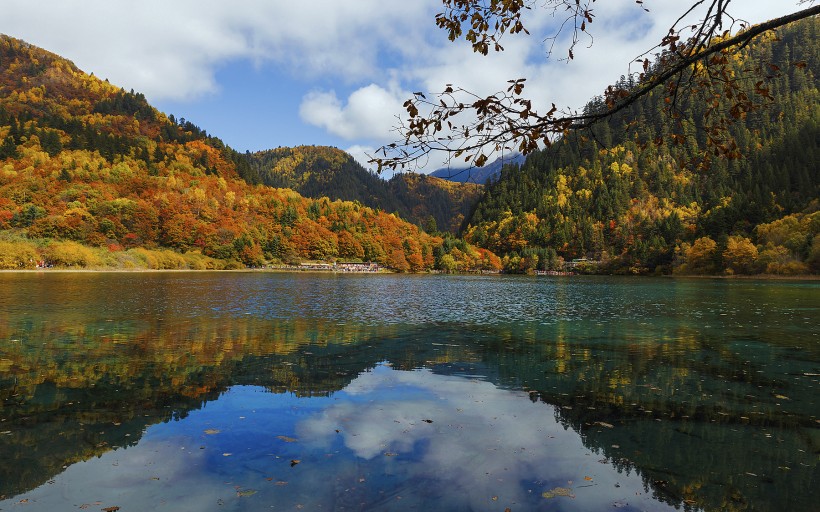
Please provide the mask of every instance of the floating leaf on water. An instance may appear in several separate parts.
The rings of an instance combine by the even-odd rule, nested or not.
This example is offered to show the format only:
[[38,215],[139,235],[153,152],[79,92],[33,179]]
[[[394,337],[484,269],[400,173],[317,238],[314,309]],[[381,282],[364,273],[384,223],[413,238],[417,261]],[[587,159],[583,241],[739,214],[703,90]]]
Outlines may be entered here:
[[542,495],[543,498],[550,499],[558,496],[565,497],[573,497],[571,488],[556,487],[548,491],[543,492]]
[[107,507],[102,509],[103,512],[115,512],[121,509],[120,508],[119,506],[110,506],[112,507]]
[[276,437],[284,442],[291,443],[296,442],[299,440],[298,439],[282,435],[276,436]]
[[207,435],[212,435],[219,434],[221,431],[217,429],[207,429],[203,432]]
[[781,395],[776,393],[775,398],[785,400],[790,400],[787,396]]
[[231,453],[228,452],[221,454],[225,457],[231,456],[233,454]]
[[593,478],[589,476],[585,476],[584,479],[586,481],[592,481],[593,479]]
[[291,468],[292,467],[300,463],[301,461],[302,460],[294,459],[290,461]]
[[595,423],[606,428],[614,428],[614,425],[613,425],[609,423],[599,421]]
[[237,497],[248,497],[253,495],[257,493],[257,491],[252,489],[244,489],[246,490],[237,491],[236,493]]

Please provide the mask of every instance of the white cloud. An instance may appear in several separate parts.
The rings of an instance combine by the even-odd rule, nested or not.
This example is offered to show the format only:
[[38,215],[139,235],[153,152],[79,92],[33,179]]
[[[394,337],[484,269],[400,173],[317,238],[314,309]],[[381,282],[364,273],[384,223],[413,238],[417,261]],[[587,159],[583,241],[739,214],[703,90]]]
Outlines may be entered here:
[[106,0],[11,0],[5,2],[0,20],[0,32],[23,39],[73,60],[81,69],[109,79],[114,83],[143,92],[151,99],[182,99],[200,96],[216,89],[215,72],[219,65],[233,59],[251,59],[259,63],[286,67],[291,73],[310,78],[331,76],[349,82],[380,75],[379,52],[401,52],[408,39],[416,36],[400,27],[432,24],[431,1],[394,3],[388,8],[377,0],[358,0],[354,2],[316,0],[308,4],[254,0],[227,2],[215,0],[147,0],[135,4]]
[[[372,157],[376,156],[376,148],[372,146],[356,144],[344,149],[344,151],[351,155],[354,159],[366,169],[376,172],[377,168],[368,162]],[[386,179],[392,178],[392,173],[385,173],[383,172],[381,176]]]
[[[0,32],[23,39],[73,60],[80,68],[123,87],[145,93],[150,101],[202,101],[229,84],[218,84],[216,70],[239,59],[297,78],[309,92],[297,92],[291,103],[300,104],[299,119],[280,119],[280,123],[307,123],[358,145],[379,145],[398,139],[392,131],[409,91],[437,92],[449,82],[484,95],[503,89],[510,78],[528,77],[526,92],[538,105],[578,108],[628,70],[628,62],[656,44],[689,3],[646,1],[651,13],[645,13],[631,0],[612,0],[594,4],[595,20],[590,26],[595,42],[590,49],[583,40],[569,63],[560,60],[566,53],[566,45],[557,44],[553,58],[547,59],[545,39],[562,16],[536,6],[526,20],[532,36],[504,36],[505,52],[484,57],[474,54],[466,41],[448,42],[445,32],[434,27],[434,14],[442,9],[440,0],[417,0],[406,2],[315,0],[307,4],[295,2],[196,0],[146,0],[136,3],[107,0],[5,0],[0,18]],[[770,0],[747,0],[730,6],[738,16],[754,23],[800,9],[797,0],[774,2]],[[220,126],[210,126],[208,130],[220,136]],[[267,123],[261,119],[247,119],[244,123]]]
[[370,84],[354,91],[343,104],[334,91],[312,91],[305,96],[300,107],[300,115],[304,121],[324,128],[331,133],[349,140],[366,138],[379,138],[387,134],[396,123],[403,102],[409,94],[393,86],[387,89],[375,84]]

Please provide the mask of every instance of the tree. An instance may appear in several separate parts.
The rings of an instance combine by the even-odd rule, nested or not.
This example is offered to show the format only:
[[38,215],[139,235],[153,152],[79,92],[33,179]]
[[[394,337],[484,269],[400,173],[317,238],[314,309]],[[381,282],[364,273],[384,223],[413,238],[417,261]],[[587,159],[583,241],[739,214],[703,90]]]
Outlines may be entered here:
[[717,245],[715,241],[708,237],[703,237],[696,240],[692,246],[686,252],[686,261],[688,273],[713,273],[716,269],[715,255],[717,254]]
[[2,144],[0,144],[0,160],[4,160],[10,158],[16,158],[18,155],[17,145],[16,144],[13,136],[9,135],[4,139]]
[[748,238],[736,236],[729,236],[726,248],[723,254],[723,260],[728,272],[739,274],[749,274],[754,273],[755,265],[758,255],[758,249]]
[[[494,151],[517,151],[527,154],[573,131],[585,130],[634,104],[637,100],[657,89],[662,89],[668,103],[667,114],[675,120],[679,98],[699,98],[706,107],[704,132],[713,154],[730,158],[741,157],[737,145],[728,135],[728,128],[737,120],[773,99],[766,80],[778,70],[760,65],[745,72],[743,77],[734,76],[727,70],[731,59],[754,39],[777,28],[820,14],[820,6],[813,5],[816,0],[800,0],[798,4],[809,4],[805,9],[751,27],[734,17],[728,8],[732,0],[691,0],[684,4],[684,11],[660,42],[637,59],[641,69],[608,89],[596,105],[581,112],[562,110],[547,101],[541,109],[523,94],[526,78],[509,79],[505,89],[485,97],[453,85],[431,98],[419,92],[403,104],[409,117],[397,127],[404,139],[380,148],[370,162],[378,165],[379,171],[386,169],[398,170],[413,166],[432,152],[439,150],[481,168]],[[569,31],[566,59],[573,60],[576,46],[585,38],[593,41],[590,28],[595,18],[592,7],[593,0],[442,0],[444,11],[436,16],[436,25],[447,32],[451,41],[463,38],[472,45],[474,51],[483,55],[504,50],[500,40],[507,35],[530,35],[521,15],[534,8],[543,8],[565,17],[556,34],[539,34],[551,43],[550,54],[554,52],[562,32]],[[679,143],[687,142],[682,125],[667,136]],[[755,82],[753,95],[741,89],[742,81]],[[636,4],[649,13],[642,0],[635,0]]]

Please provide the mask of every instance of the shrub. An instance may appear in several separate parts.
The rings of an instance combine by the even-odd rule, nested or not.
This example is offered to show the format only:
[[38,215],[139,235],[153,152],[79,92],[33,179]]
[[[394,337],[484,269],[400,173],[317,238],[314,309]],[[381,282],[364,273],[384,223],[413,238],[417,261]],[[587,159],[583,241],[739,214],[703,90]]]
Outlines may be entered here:
[[182,255],[171,250],[151,250],[143,248],[135,248],[127,250],[127,253],[132,255],[146,268],[155,270],[176,269],[180,269],[187,268],[186,260]]
[[214,270],[222,267],[223,263],[219,261],[204,255],[201,252],[193,251],[182,254],[188,268],[194,270]]
[[812,271],[816,273],[820,271],[820,233],[819,235],[814,236],[809,250],[809,254],[806,262],[809,266]]
[[0,241],[0,269],[12,270],[17,269],[29,269],[36,268],[37,261],[39,260],[39,256],[35,248],[32,244],[25,242],[20,242]]
[[46,262],[56,266],[73,267],[78,267],[83,268],[101,265],[101,260],[92,249],[72,241],[55,241],[47,245],[43,250],[43,257]]
[[793,275],[808,273],[808,266],[801,262],[797,261],[786,247],[769,243],[760,253],[758,259],[758,264],[767,274]]

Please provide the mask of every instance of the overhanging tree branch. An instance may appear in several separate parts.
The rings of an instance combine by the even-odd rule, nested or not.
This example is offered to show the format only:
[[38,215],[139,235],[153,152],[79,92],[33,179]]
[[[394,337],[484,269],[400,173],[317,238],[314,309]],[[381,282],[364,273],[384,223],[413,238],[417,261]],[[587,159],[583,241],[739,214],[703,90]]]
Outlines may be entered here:
[[[676,26],[696,7],[707,0],[699,0],[679,19],[656,48],[663,50],[654,63],[643,58],[643,72],[629,88],[611,87],[605,92],[603,106],[580,113],[558,110],[554,104],[543,115],[532,108],[532,101],[522,96],[526,79],[509,80],[507,89],[485,97],[450,85],[441,93],[430,99],[420,92],[403,104],[410,118],[400,121],[397,131],[404,137],[402,141],[382,147],[370,161],[382,169],[401,170],[414,165],[434,152],[444,152],[451,158],[465,157],[463,161],[481,167],[493,151],[510,150],[526,154],[553,142],[571,131],[588,129],[597,122],[615,115],[661,86],[665,86],[668,101],[673,107],[685,75],[687,85],[693,90],[707,90],[714,84],[722,86],[725,95],[735,98],[737,103],[729,109],[735,118],[756,107],[749,97],[739,89],[738,81],[727,72],[728,52],[743,48],[760,35],[783,26],[820,14],[820,6],[815,6],[750,27],[732,36],[721,30],[726,19],[736,22],[724,11],[731,0],[713,0],[703,21],[691,27],[695,35],[682,42]],[[530,8],[527,2],[511,2],[513,13],[505,12],[505,2],[494,2],[486,5],[480,0],[443,0],[449,11],[437,17],[437,25],[450,31],[451,40],[461,36],[460,24],[469,21],[472,27],[468,38],[476,52],[486,54],[488,48],[504,51],[498,42],[503,33],[527,33],[520,19],[521,10]],[[575,21],[575,31],[587,32],[587,22],[592,23],[591,1],[550,0],[549,5],[565,5]],[[719,143],[719,132],[731,123],[723,120],[710,129],[708,140],[714,142],[718,153],[730,157],[734,155],[732,146]],[[755,86],[755,92],[764,98],[771,98],[761,79]],[[485,22],[488,15],[500,17],[494,25]],[[458,124],[453,121],[469,117],[468,121]],[[573,37],[569,57],[577,40]]]
[[636,90],[623,98],[605,112],[599,114],[574,117],[569,129],[581,129],[586,128],[597,121],[617,113],[658,87],[664,84],[673,77],[678,76],[694,64],[716,54],[733,47],[743,47],[760,35],[766,32],[789,24],[802,19],[820,14],[820,6],[816,6],[789,15],[756,25],[728,39],[705,48],[701,51],[681,58],[668,68],[642,85]]

